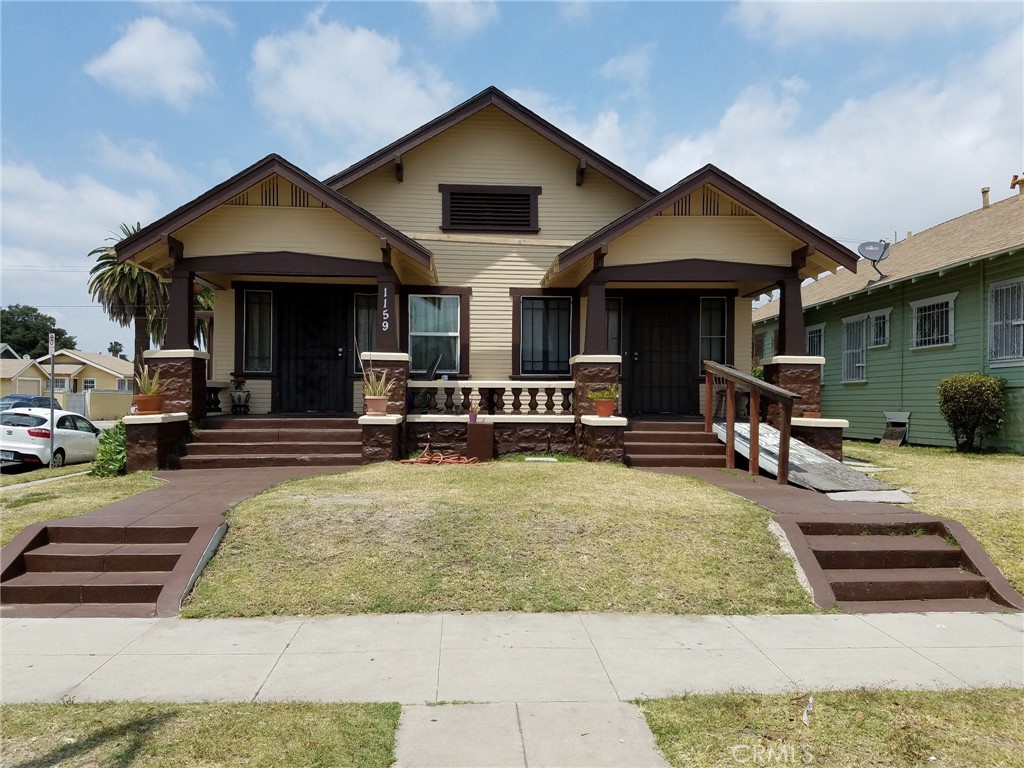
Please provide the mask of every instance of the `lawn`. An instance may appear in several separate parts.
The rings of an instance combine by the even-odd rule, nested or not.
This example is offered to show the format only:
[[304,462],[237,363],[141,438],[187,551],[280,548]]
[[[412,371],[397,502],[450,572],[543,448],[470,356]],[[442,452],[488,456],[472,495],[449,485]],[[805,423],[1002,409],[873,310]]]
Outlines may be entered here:
[[303,768],[345,766],[387,768],[394,760],[394,739],[400,713],[399,704],[108,704],[11,705],[0,708],[0,737],[3,766],[120,766],[124,768],[188,768],[192,766],[245,766],[281,768]]
[[81,515],[124,498],[161,486],[163,482],[152,477],[150,473],[141,472],[112,478],[98,478],[87,476],[79,476],[37,486],[21,487],[16,485],[5,487],[0,493],[0,545],[6,544],[26,526],[32,523]]
[[293,481],[271,489],[229,511],[229,531],[182,612],[189,617],[338,614],[448,611],[590,611],[695,614],[807,613],[815,610],[767,527],[769,512],[694,479],[634,471],[612,464],[498,462],[475,466],[409,466],[379,463],[346,473]]
[[742,765],[818,765],[836,768],[940,766],[944,768],[1007,768],[1021,766],[1024,753],[1024,697],[1018,689],[988,689],[982,690],[912,692],[904,691],[857,691],[816,693],[808,727],[801,720],[808,696],[743,694],[695,696],[639,702],[658,744],[672,766],[691,768]]
[[870,443],[848,441],[844,445],[844,456],[870,461],[880,467],[892,467],[895,471],[878,473],[876,477],[896,487],[910,487],[916,503],[907,507],[918,512],[944,517],[963,523],[981,544],[997,566],[1019,592],[1024,592],[1024,517],[1021,500],[1024,495],[1024,456],[1009,454],[958,454],[953,449],[903,446],[899,448],[885,447]]
[[19,465],[10,465],[10,467],[4,467],[3,473],[0,477],[0,488],[46,479],[88,472],[92,466],[92,462],[82,464],[74,464],[56,468],[43,467],[26,471],[24,467]]

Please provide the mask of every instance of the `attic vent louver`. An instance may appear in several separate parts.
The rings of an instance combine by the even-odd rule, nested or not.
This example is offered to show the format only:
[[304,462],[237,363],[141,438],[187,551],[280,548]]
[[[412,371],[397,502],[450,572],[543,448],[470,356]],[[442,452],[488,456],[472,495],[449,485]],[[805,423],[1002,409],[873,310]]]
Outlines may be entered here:
[[489,232],[507,231],[538,232],[537,198],[541,191],[540,187],[511,187],[456,185],[440,185],[439,190],[442,194],[442,230]]

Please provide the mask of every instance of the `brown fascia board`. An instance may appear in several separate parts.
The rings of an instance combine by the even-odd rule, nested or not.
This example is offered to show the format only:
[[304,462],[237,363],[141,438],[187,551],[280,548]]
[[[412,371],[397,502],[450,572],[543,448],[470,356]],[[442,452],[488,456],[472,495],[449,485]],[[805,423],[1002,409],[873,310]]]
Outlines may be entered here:
[[837,263],[855,272],[858,258],[854,253],[823,233],[812,227],[713,165],[708,164],[683,179],[659,195],[643,203],[587,238],[562,252],[558,257],[559,269],[564,269],[640,224],[683,197],[708,184],[712,186],[784,231],[802,240]]
[[307,192],[334,210],[372,233],[394,245],[429,270],[432,262],[432,253],[397,230],[277,154],[270,154],[261,160],[115,245],[118,263],[123,262],[159,240],[165,235],[199,218],[265,178],[276,174]]
[[489,86],[480,93],[380,150],[324,181],[331,188],[338,189],[394,161],[396,157],[433,138],[488,106],[495,106],[569,153],[586,161],[588,167],[595,169],[646,200],[658,194],[657,189],[597,153],[493,86]]

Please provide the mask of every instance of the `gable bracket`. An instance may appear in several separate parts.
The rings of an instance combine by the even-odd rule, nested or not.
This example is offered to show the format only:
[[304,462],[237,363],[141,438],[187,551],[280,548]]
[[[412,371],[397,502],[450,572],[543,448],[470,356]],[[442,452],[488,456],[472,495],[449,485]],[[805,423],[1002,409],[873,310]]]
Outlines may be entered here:
[[815,249],[812,245],[808,244],[792,252],[791,257],[791,265],[794,270],[800,270],[804,268],[810,256],[814,253]]
[[387,267],[391,267],[392,263],[392,247],[386,238],[380,238],[379,241],[382,258],[382,264]]
[[608,253],[608,248],[607,244],[602,244],[599,248],[594,251],[593,258],[594,262],[593,267],[593,271],[596,272],[600,270],[604,267],[604,260]]
[[587,166],[587,162],[585,158],[579,158],[579,164],[576,171],[576,186],[578,187],[583,185]]
[[394,160],[395,176],[398,182],[404,182],[404,165],[401,154],[395,156]]

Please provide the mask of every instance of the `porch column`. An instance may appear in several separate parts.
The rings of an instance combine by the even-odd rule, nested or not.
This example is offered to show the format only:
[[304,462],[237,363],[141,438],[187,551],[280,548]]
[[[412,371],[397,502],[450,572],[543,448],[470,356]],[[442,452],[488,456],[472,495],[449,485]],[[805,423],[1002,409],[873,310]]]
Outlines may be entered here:
[[779,282],[780,293],[779,336],[779,348],[775,354],[790,356],[806,354],[800,280],[798,276],[794,275]]
[[167,348],[159,350],[150,350],[144,353],[144,360],[152,373],[159,372],[160,381],[164,386],[164,401],[162,413],[186,413],[191,421],[198,423],[206,416],[208,399],[206,390],[208,353],[185,348],[176,349]]
[[395,280],[380,279],[378,283],[378,324],[376,330],[376,341],[374,350],[361,350],[394,353],[399,352],[398,327],[398,310]]
[[586,330],[584,348],[584,355],[607,355],[607,349],[606,286],[604,282],[592,281],[587,285],[587,297]]
[[169,236],[165,240],[170,255],[174,261],[167,313],[167,331],[163,347],[169,349],[195,349],[194,338],[195,334],[194,281],[194,273],[183,266],[183,243]]

